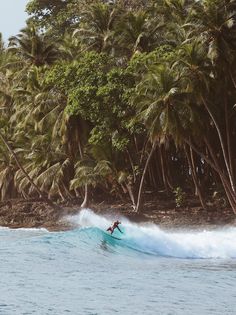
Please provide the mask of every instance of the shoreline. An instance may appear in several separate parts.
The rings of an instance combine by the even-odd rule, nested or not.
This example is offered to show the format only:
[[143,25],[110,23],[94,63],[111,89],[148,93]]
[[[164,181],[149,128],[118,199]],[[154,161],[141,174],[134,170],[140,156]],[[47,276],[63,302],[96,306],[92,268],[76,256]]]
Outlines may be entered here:
[[[160,200],[150,199],[144,203],[143,211],[139,213],[134,212],[134,211],[129,203],[110,203],[100,202],[92,203],[88,208],[98,215],[104,215],[112,220],[115,217],[125,217],[131,221],[137,223],[153,223],[164,229],[213,229],[221,227],[236,226],[236,217],[230,208],[217,207],[214,205],[205,210],[200,207],[193,199],[183,207],[176,208],[173,202],[164,200]],[[40,200],[34,199],[30,200],[14,199],[0,203],[0,226],[16,229],[17,228],[45,228],[51,231],[56,231],[73,229],[73,225],[63,219],[67,216],[72,216],[77,214],[82,210],[79,205],[78,200],[65,204],[59,204],[63,211],[59,211],[51,208],[46,204]]]

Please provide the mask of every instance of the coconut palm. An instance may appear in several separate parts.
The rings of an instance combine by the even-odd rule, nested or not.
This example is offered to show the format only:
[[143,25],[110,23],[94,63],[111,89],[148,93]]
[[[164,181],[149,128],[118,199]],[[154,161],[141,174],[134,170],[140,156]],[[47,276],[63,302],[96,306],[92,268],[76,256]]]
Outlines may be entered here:
[[154,6],[158,13],[163,15],[167,21],[171,24],[172,22],[176,24],[182,25],[183,24],[187,21],[189,17],[189,13],[190,13],[195,4],[190,0],[163,0],[155,4]]
[[[37,184],[43,191],[48,192],[50,196],[56,196],[59,194],[62,199],[70,198],[71,195],[68,189],[69,185],[69,181],[73,175],[73,165],[74,151],[78,149],[78,145],[74,147],[73,153],[71,149],[71,144],[75,142],[76,132],[76,128],[71,128],[68,115],[64,112],[65,104],[64,96],[53,90],[49,89],[39,80],[38,73],[38,69],[31,68],[32,75],[35,80],[30,80],[27,88],[18,89],[18,96],[14,104],[15,112],[11,117],[11,123],[15,125],[15,139],[20,143],[27,143],[23,146],[28,153],[25,152],[26,158],[25,166],[29,174],[34,177]],[[27,180],[22,177],[22,172],[19,171],[16,176],[17,185],[32,194],[32,190]]]
[[161,144],[170,136],[175,140],[176,144],[181,143],[182,139],[187,131],[190,129],[194,119],[191,108],[185,100],[187,93],[182,87],[180,74],[173,69],[175,68],[169,68],[166,64],[159,65],[150,67],[149,70],[137,87],[137,98],[134,99],[137,107],[139,119],[144,122],[148,131],[150,140],[152,143],[152,147],[145,164],[140,184],[136,211],[140,211],[140,201],[145,174],[149,163],[159,141]]
[[89,202],[89,186],[93,186],[95,187],[97,183],[101,183],[101,181],[103,181],[105,177],[112,173],[111,166],[110,168],[110,164],[108,161],[102,160],[96,163],[96,162],[90,159],[83,159],[85,160],[78,161],[75,166],[75,177],[71,182],[70,187],[71,189],[75,189],[84,185],[85,189],[84,199],[81,205],[82,208],[87,207]]
[[[203,46],[197,41],[193,41],[193,42],[183,46],[181,50],[182,57],[179,59],[183,64],[183,69],[189,91],[195,99],[196,104],[202,104],[205,108],[211,123],[209,125],[213,125],[215,129],[217,138],[214,139],[214,143],[218,137],[217,155],[219,155],[222,159],[223,163],[220,167],[216,160],[213,161],[217,167],[217,171],[219,174],[220,169],[225,168],[225,173],[227,174],[230,188],[227,188],[228,194],[230,199],[234,200],[231,205],[235,204],[235,188],[233,172],[229,162],[230,158],[230,150],[227,151],[225,144],[227,141],[225,135],[225,128],[227,131],[227,127],[221,118],[223,113],[227,125],[228,117],[227,109],[225,110],[227,95],[224,96],[225,91],[223,91],[223,98],[222,96],[222,92],[218,93],[219,84],[218,79],[214,76],[215,68],[207,57],[207,48]],[[220,175],[224,185],[227,180]],[[209,138],[207,141],[209,147]]]
[[11,147],[9,143],[6,138],[2,132],[0,132],[0,138],[8,150],[9,152],[13,157],[17,165],[23,174],[34,188],[41,198],[51,206],[54,208],[54,206],[52,202],[48,199],[35,183],[28,173],[27,173],[25,169],[21,163],[13,149]]
[[155,48],[161,43],[164,25],[162,21],[158,20],[158,18],[151,18],[146,11],[142,11],[134,12],[131,11],[124,15],[121,20],[117,26],[118,42],[124,52],[130,56],[138,52],[149,52]]
[[192,17],[196,31],[196,32],[200,33],[201,40],[205,43],[208,48],[208,55],[211,60],[216,63],[218,61],[230,64],[234,58],[234,52],[236,48],[236,13],[235,8],[232,7],[233,1],[227,1],[213,0],[205,0],[198,4],[195,9],[192,13]]
[[[222,104],[225,104],[221,114],[225,115],[226,140],[225,140],[218,122],[214,112],[208,110],[216,127],[220,140],[226,166],[231,183],[232,189],[235,190],[235,176],[232,153],[232,147],[230,139],[230,131],[233,120],[229,118],[232,117],[232,109],[234,102],[231,104],[228,91],[236,87],[236,83],[235,78],[236,74],[235,70],[236,60],[235,56],[236,50],[236,9],[234,1],[225,1],[223,2],[218,0],[210,1],[205,0],[196,7],[195,13],[193,13],[193,19],[198,23],[201,34],[201,39],[207,48],[208,52],[208,56],[211,61],[213,66],[212,71],[212,75],[221,87],[223,84],[222,99]],[[226,143],[224,148],[224,142]]]
[[[72,161],[66,154],[60,141],[60,138],[52,139],[51,130],[44,131],[44,134],[40,134],[31,129],[27,126],[23,131],[18,130],[15,136],[18,146],[22,148],[20,152],[22,159],[22,164],[25,170],[34,181],[41,191],[48,195],[51,198],[60,198],[63,200],[70,198],[72,196],[68,189],[69,185],[69,182],[73,176],[74,169]],[[24,174],[20,168],[15,175],[15,184],[19,192],[29,196],[35,195],[35,188],[24,175]]]
[[10,38],[9,41],[9,50],[18,56],[19,62],[24,63],[30,66],[33,65],[37,67],[47,65],[47,66],[52,64],[58,59],[59,55],[59,51],[56,45],[49,40],[46,35],[40,34],[34,27],[29,25],[25,28],[21,30],[19,34]]
[[119,18],[120,14],[119,10],[115,6],[103,3],[97,2],[87,8],[82,12],[81,19],[80,28],[76,29],[73,34],[74,37],[78,37],[81,42],[85,45],[85,50],[95,50],[99,52],[110,51],[113,49],[114,37],[114,28],[116,23]]
[[59,47],[61,59],[69,61],[72,61],[78,59],[78,57],[82,49],[80,39],[76,36],[74,36],[70,33],[66,33],[63,37],[59,44]]

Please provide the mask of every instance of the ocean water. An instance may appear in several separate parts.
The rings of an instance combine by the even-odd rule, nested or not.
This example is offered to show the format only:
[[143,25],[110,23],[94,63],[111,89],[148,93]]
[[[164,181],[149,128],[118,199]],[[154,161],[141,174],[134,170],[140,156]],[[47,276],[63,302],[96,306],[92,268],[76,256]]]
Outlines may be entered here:
[[26,229],[12,230],[0,227],[0,314],[7,315],[19,314],[56,315],[64,314],[87,315],[133,314],[142,315],[158,314],[163,315],[217,315],[236,314],[236,227],[211,231],[164,231],[155,225],[134,224],[121,217],[123,235],[116,231],[116,236],[123,240],[112,239],[104,230],[111,224],[111,219],[96,215],[91,210],[82,210],[79,215],[67,219],[75,224],[75,229],[64,232],[49,232],[43,229]]

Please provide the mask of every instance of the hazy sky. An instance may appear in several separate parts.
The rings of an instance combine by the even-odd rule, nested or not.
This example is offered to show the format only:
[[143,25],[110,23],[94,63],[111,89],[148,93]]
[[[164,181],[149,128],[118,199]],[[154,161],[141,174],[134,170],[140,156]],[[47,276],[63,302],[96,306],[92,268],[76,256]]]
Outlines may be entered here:
[[28,0],[0,0],[0,31],[3,35],[4,41],[6,41],[10,36],[15,35],[25,26],[25,22],[27,18],[27,14],[23,11],[25,11],[26,4],[30,1]]

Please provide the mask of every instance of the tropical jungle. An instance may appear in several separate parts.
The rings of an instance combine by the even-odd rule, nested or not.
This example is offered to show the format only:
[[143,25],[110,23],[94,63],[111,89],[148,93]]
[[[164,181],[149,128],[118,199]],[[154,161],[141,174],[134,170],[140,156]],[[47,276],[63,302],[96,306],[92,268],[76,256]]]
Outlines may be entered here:
[[[225,215],[235,218],[236,210],[236,37],[236,0],[117,0],[109,1],[95,0],[30,0],[26,8],[28,18],[25,28],[6,42],[0,41],[0,197],[1,201],[0,216],[1,226],[20,221],[10,214],[15,204],[32,201],[31,206],[38,209],[38,217],[43,218],[43,212],[49,206],[56,220],[66,204],[84,208],[92,204],[122,204],[130,208],[132,213],[139,214],[148,210],[148,202],[152,202],[152,208],[157,208],[162,201],[177,211],[194,201],[202,213],[210,213],[217,207],[217,220]],[[24,206],[21,210],[27,216],[28,208]],[[37,202],[45,204],[40,209]]]

